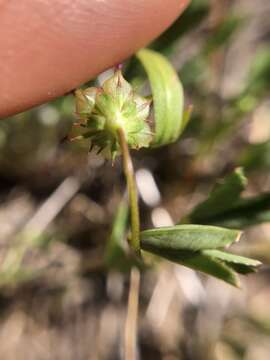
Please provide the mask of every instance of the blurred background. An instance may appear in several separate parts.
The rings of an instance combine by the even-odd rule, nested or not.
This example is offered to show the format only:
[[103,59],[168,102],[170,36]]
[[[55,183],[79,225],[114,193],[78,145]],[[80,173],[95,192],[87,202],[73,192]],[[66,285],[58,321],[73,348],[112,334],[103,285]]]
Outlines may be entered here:
[[[126,211],[120,205],[126,188],[119,159],[113,166],[94,152],[88,153],[89,143],[81,141],[73,143],[64,140],[70,132],[75,119],[73,96],[68,96],[0,122],[0,255],[1,259],[0,284],[0,360],[37,360],[50,359],[69,360],[104,359],[123,359],[123,337],[129,287],[129,264],[122,263],[112,250],[113,242]],[[174,65],[184,85],[186,106],[193,104],[192,118],[182,137],[175,144],[154,150],[144,150],[133,154],[140,197],[143,228],[175,224],[205,198],[216,182],[238,166],[242,166],[248,178],[248,186],[243,195],[255,197],[270,191],[270,96],[270,4],[268,0],[194,0],[185,12],[151,47],[168,56]],[[246,212],[239,221],[239,227],[244,229],[242,241],[235,246],[235,251],[261,260],[264,264],[259,272],[242,279],[242,290],[236,289],[222,282],[165,261],[142,272],[138,326],[138,359],[189,360],[268,360],[270,356],[270,314],[269,307],[270,285],[270,224],[270,201],[265,200],[263,205]],[[136,82],[144,77],[134,58],[125,64],[126,76]]]

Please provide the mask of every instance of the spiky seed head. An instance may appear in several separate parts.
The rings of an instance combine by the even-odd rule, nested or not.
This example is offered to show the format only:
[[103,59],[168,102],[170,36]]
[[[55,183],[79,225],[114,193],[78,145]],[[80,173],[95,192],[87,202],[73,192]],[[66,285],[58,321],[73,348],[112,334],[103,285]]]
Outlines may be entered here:
[[128,144],[131,148],[138,149],[142,147],[148,147],[152,139],[151,130],[147,121],[150,111],[151,101],[135,93],[131,85],[125,80],[119,67],[118,67],[112,77],[106,80],[100,88],[91,87],[84,90],[80,89],[76,90],[75,94],[76,108],[77,115],[86,122],[87,128],[93,130],[93,136],[89,133],[92,145],[96,146],[102,149],[106,149],[105,153],[112,158],[119,154],[119,145],[117,131],[121,127],[123,130]]

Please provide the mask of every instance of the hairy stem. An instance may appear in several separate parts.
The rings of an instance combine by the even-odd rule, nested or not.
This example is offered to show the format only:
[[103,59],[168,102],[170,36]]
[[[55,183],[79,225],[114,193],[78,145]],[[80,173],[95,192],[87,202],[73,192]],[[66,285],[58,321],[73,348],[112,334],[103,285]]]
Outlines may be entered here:
[[129,241],[131,247],[137,255],[140,255],[140,224],[139,215],[138,200],[136,183],[135,179],[133,166],[128,146],[123,129],[119,128],[117,131],[123,158],[123,163],[124,171],[127,183],[129,200],[130,205],[131,217],[131,237]]

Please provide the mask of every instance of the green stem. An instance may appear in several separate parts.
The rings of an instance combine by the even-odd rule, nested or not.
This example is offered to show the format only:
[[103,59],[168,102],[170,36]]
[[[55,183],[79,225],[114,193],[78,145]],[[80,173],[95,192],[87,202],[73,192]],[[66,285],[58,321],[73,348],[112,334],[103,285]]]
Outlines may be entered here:
[[127,183],[129,200],[130,205],[131,217],[131,237],[129,241],[131,247],[137,255],[140,255],[140,225],[139,212],[137,190],[136,183],[134,173],[133,164],[131,159],[129,150],[127,142],[125,136],[125,134],[122,128],[118,128],[117,132],[122,153],[123,159],[123,163],[124,171]]

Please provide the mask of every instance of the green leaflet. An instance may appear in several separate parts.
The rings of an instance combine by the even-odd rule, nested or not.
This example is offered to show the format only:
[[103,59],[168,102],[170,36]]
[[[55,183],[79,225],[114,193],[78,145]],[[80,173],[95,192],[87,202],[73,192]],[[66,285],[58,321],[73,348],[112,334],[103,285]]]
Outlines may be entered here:
[[222,248],[238,240],[241,234],[239,231],[210,226],[200,225],[179,225],[172,227],[165,227],[148,230],[141,232],[141,245],[144,250],[152,251],[157,248],[164,250],[164,251],[169,250],[187,250],[196,251],[206,249]]
[[270,221],[270,193],[263,193],[257,196],[240,199],[229,209],[223,213],[219,214],[216,216],[207,219],[204,223],[210,224],[218,226],[224,226],[228,228],[234,228],[241,229],[246,227],[263,223]]
[[234,286],[239,287],[240,282],[237,275],[233,269],[220,260],[202,253],[203,252],[183,251],[175,251],[169,250],[164,251],[163,249],[156,248],[152,248],[151,252],[154,254],[164,258],[175,263],[179,264],[215,277],[224,281]]
[[147,251],[171,261],[188,267],[201,272],[211,275],[237,287],[239,286],[239,280],[236,273],[247,274],[256,271],[256,269],[261,263],[255,260],[232,254],[217,249],[222,248],[238,240],[240,234],[238,231],[209,226],[191,225],[182,225],[180,226],[159,228],[148,230],[141,232],[141,246],[143,250]]
[[261,265],[261,262],[253,259],[248,258],[218,250],[206,250],[202,251],[203,254],[219,260],[226,263],[227,265],[231,267],[237,272],[242,274],[246,274],[250,273],[255,272],[257,267]]
[[217,184],[210,194],[208,198],[194,208],[190,214],[181,221],[181,223],[190,223],[205,224],[215,226],[222,226],[234,229],[241,229],[245,227],[270,221],[270,193],[264,193],[257,196],[245,198],[241,198],[241,193],[245,188],[247,184],[247,181],[241,168],[238,168],[224,179],[222,183]]
[[237,168],[233,173],[226,177],[221,183],[217,184],[209,195],[207,199],[195,207],[189,216],[190,222],[198,223],[205,222],[205,220],[222,213],[227,210],[231,208],[236,201],[239,200],[241,193],[245,188],[247,184],[247,180],[241,168]]
[[240,287],[240,282],[238,277],[236,273],[228,266],[224,263],[215,258],[207,256],[203,254],[199,253],[193,253],[192,256],[186,258],[178,262],[181,264],[188,267],[193,269],[207,274],[222,280],[236,287]]
[[156,147],[171,143],[177,140],[183,129],[183,90],[177,74],[172,66],[164,56],[154,51],[147,49],[142,49],[136,54],[142,64],[148,76],[153,96],[155,124],[154,137],[150,145]]

